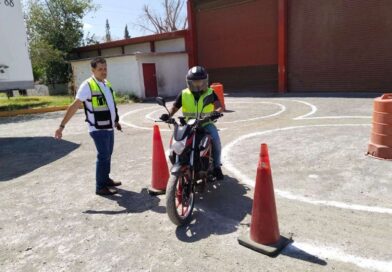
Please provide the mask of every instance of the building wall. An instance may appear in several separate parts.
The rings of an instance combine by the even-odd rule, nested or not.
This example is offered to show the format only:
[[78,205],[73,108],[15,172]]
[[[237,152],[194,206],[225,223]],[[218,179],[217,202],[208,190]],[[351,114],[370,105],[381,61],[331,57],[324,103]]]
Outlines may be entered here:
[[144,97],[144,88],[140,80],[137,61],[135,56],[120,56],[120,57],[107,58],[108,68],[108,77],[111,81],[117,92],[126,93],[132,93],[140,97]]
[[117,56],[122,54],[122,48],[120,47],[115,47],[117,48],[113,48],[103,49],[101,51],[101,56],[105,57],[112,56]]
[[[185,81],[185,76],[188,70],[188,55],[185,53],[162,54],[164,55],[155,54],[137,55],[110,57],[106,58],[108,66],[108,78],[111,82],[115,90],[120,93],[132,93],[142,98],[145,98],[144,87],[144,83],[142,63],[153,63],[156,65],[158,92],[159,95],[167,97],[175,96],[186,86]],[[82,60],[80,61],[73,61],[72,65],[74,77],[74,82],[77,90],[83,81],[91,76],[90,60]]]
[[81,52],[80,54],[80,58],[83,59],[91,58],[99,56],[98,55],[98,50],[94,50],[94,51]]
[[375,1],[365,0],[289,0],[288,33],[288,82],[290,91],[383,91],[392,89],[392,21],[390,13],[392,9],[392,0],[379,0]]
[[168,97],[176,96],[178,93],[186,87],[185,78],[186,74],[188,70],[188,55],[185,53],[172,53],[174,54],[154,55],[148,55],[138,56],[139,69],[140,73],[140,82],[144,82],[143,78],[142,67],[142,63],[155,63],[156,67],[156,74],[158,89],[158,95]]
[[150,47],[150,43],[141,43],[139,44],[135,44],[124,46],[124,53],[127,54],[134,54],[139,52],[143,53],[147,53],[151,51]]
[[180,38],[176,39],[160,41],[155,42],[155,52],[185,52],[186,50],[185,46],[185,42],[184,38]]
[[72,61],[71,63],[73,74],[73,82],[76,89],[77,90],[85,79],[89,78],[91,75],[90,60],[83,60],[81,61]]
[[[111,82],[115,91],[121,93],[132,93],[140,97],[144,97],[144,88],[140,81],[140,77],[138,68],[138,64],[135,56],[123,56],[119,57],[110,57],[106,58],[107,63],[108,67],[108,78]],[[79,61],[73,61],[72,64],[74,79],[74,83],[76,88],[78,89],[82,82],[91,76],[90,60],[83,60]]]
[[276,89],[277,83],[277,0],[244,0],[240,1],[226,0],[200,0],[194,2],[194,8],[196,22],[198,63],[208,69],[212,81],[220,81],[227,87],[232,89],[239,88],[256,87],[260,89]]
[[[156,68],[156,76],[157,80],[158,94],[162,96],[175,96],[180,91],[185,88],[185,76],[188,69],[188,55],[185,51],[185,38],[175,38],[170,40],[155,41],[155,52],[151,53],[151,47],[150,42],[128,45],[124,46],[124,54],[123,56],[121,46],[105,49],[101,49],[101,55],[106,58],[108,66],[108,78],[112,83],[115,90],[122,93],[132,93],[142,98],[145,98],[145,90],[142,63],[154,63]],[[98,55],[98,49],[81,53],[81,57],[89,57],[86,59],[71,61],[74,74],[75,87],[78,88],[83,81],[91,76],[90,59]]]

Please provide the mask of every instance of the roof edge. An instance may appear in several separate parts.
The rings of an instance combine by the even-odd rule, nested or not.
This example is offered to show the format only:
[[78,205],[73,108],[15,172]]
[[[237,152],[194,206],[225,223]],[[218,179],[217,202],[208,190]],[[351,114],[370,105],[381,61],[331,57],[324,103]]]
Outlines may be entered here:
[[172,32],[157,34],[126,39],[119,40],[108,42],[97,44],[81,47],[75,48],[71,51],[75,53],[82,52],[83,52],[101,49],[105,49],[124,46],[129,45],[149,42],[167,40],[184,37],[185,38],[188,32],[187,28],[186,30],[183,30]]

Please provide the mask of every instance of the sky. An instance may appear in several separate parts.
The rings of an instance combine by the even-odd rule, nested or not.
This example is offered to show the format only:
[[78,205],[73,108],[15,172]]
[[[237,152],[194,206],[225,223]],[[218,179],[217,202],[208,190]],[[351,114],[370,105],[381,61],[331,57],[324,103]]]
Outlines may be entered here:
[[[122,39],[124,36],[125,25],[128,25],[128,30],[131,37],[143,36],[153,34],[151,33],[142,31],[136,24],[140,22],[140,18],[143,13],[143,6],[147,4],[158,13],[163,11],[162,4],[163,0],[92,0],[98,6],[97,10],[86,15],[83,21],[85,34],[90,33],[90,36],[95,33],[95,37],[99,40],[105,36],[105,27],[106,19],[109,19],[110,30],[111,36],[113,40],[118,39]],[[186,11],[186,2],[182,11],[185,17]]]

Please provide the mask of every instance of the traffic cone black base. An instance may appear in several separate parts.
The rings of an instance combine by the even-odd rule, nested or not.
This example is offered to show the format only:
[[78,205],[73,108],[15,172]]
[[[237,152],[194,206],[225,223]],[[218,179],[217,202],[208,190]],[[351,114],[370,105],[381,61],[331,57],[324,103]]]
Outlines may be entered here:
[[251,240],[249,236],[250,235],[245,235],[238,238],[238,240],[239,244],[246,247],[250,249],[258,252],[271,257],[276,257],[288,244],[292,243],[292,235],[288,236],[289,238],[283,237],[285,236],[280,236],[280,238],[277,243],[272,244],[268,245],[260,244]]

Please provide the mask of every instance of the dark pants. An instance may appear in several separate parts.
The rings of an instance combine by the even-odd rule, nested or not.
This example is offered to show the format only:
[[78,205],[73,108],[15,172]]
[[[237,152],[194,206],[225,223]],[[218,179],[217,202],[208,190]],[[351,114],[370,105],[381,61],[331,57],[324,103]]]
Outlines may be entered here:
[[215,125],[213,124],[209,124],[204,127],[210,134],[212,138],[212,142],[214,165],[215,168],[221,166],[221,144],[219,134],[217,129]]
[[96,170],[96,190],[99,190],[105,187],[108,181],[111,167],[111,156],[113,152],[114,140],[114,132],[106,130],[100,130],[89,133],[93,139],[98,153],[97,155]]

